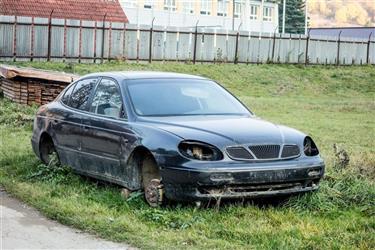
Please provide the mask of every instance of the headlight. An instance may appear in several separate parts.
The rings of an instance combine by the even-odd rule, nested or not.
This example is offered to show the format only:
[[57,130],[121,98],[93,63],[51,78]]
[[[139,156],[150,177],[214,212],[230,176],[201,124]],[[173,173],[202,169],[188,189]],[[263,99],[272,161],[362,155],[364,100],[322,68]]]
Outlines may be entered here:
[[319,154],[319,151],[316,145],[312,139],[311,137],[307,136],[304,140],[304,152],[306,156],[315,156]]
[[217,147],[205,143],[194,141],[184,141],[180,143],[178,147],[180,152],[186,157],[192,159],[204,161],[215,161],[223,159],[223,155],[220,150],[216,148]]

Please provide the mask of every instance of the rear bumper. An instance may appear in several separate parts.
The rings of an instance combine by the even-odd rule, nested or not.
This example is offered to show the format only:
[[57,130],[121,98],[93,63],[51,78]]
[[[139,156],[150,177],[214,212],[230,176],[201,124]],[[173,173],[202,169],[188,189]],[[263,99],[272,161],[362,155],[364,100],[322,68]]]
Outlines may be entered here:
[[232,169],[228,168],[199,170],[195,169],[171,168],[163,168],[162,174],[166,197],[173,200],[184,201],[220,199],[228,199],[251,198],[264,197],[280,195],[286,195],[307,192],[319,189],[319,182],[323,175],[325,167],[323,161],[322,163],[306,166],[302,165],[292,166],[285,165],[259,168],[252,166],[239,169]]

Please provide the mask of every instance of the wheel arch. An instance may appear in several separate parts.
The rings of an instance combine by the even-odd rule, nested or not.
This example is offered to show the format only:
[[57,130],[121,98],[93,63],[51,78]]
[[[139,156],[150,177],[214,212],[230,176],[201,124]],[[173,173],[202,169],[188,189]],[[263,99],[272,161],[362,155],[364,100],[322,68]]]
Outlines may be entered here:
[[[143,188],[143,183],[142,185],[144,168],[146,166],[149,168],[147,172],[151,172],[153,173],[157,172],[160,173],[160,167],[154,155],[151,150],[146,147],[142,145],[138,145],[140,146],[135,147],[129,156],[126,162],[126,167],[128,168],[128,172],[131,172],[131,179],[129,182],[131,190],[132,189],[139,189]],[[144,163],[146,160],[150,161],[150,160],[155,164],[150,164],[144,165]]]
[[45,164],[46,162],[45,156],[43,156],[44,151],[43,147],[52,145],[52,147],[56,150],[54,141],[52,137],[48,132],[44,131],[43,131],[39,137],[38,147],[39,153],[39,157]]

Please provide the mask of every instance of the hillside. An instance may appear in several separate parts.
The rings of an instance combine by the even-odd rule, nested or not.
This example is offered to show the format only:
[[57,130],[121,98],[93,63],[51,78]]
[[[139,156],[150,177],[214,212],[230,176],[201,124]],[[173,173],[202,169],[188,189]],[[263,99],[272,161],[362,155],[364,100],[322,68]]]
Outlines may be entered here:
[[351,0],[311,0],[306,2],[308,2],[308,6],[310,21],[310,27],[343,27],[364,26],[371,27],[375,26],[375,0],[359,0],[355,1]]

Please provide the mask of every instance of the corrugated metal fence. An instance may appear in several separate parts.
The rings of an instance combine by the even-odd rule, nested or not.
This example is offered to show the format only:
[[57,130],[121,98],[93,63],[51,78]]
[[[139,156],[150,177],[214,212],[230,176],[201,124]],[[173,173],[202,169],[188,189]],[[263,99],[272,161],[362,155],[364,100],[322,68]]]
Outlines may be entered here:
[[219,62],[236,63],[284,63],[349,65],[354,64],[375,64],[375,40],[373,36],[368,39],[358,39],[339,37],[270,34],[251,32],[205,29],[199,27],[185,28],[138,26],[122,23],[100,22],[76,20],[4,16],[0,16],[0,60],[20,60],[98,62],[114,59],[128,60],[159,61]]

